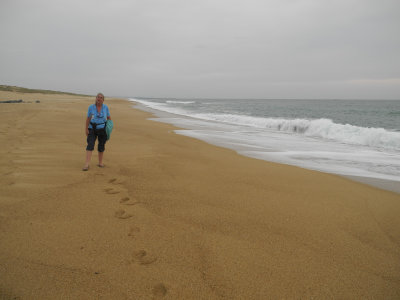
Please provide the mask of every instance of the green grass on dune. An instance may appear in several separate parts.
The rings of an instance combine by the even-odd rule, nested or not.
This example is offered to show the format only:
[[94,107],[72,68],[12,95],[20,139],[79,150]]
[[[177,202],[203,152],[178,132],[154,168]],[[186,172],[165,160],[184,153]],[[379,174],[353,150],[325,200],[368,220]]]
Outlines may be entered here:
[[83,96],[91,96],[89,95],[77,94],[73,93],[57,91],[47,90],[36,89],[32,89],[14,86],[4,85],[0,85],[0,91],[18,92],[23,93],[32,93],[51,94],[62,94],[66,95]]

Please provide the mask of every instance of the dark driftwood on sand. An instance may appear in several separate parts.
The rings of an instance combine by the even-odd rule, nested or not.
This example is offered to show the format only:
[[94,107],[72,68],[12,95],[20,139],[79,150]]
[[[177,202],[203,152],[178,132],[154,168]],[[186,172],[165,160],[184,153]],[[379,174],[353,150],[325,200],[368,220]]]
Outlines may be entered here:
[[17,100],[6,100],[0,101],[0,103],[23,103],[23,100],[21,99]]

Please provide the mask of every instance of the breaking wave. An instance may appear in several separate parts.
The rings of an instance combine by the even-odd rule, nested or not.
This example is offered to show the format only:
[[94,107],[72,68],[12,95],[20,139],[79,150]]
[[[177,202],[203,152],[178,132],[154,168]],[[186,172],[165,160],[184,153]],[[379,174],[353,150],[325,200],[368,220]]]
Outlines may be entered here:
[[[361,127],[348,124],[338,124],[329,119],[295,119],[273,118],[266,118],[242,115],[230,114],[202,113],[191,113],[181,108],[171,107],[164,103],[157,103],[143,100],[133,99],[132,100],[143,104],[151,108],[167,112],[186,116],[204,120],[220,122],[234,125],[238,125],[283,132],[293,134],[303,135],[308,137],[325,139],[347,144],[361,145],[393,150],[400,150],[400,132],[389,131],[383,128],[373,128]],[[186,103],[193,101],[184,101]]]
[[289,133],[299,134],[311,137],[333,140],[338,142],[389,149],[400,150],[400,132],[392,132],[382,128],[368,128],[356,126],[348,124],[338,124],[329,119],[316,119],[312,120],[302,119],[263,118],[238,115],[220,114],[197,114],[195,117],[202,119],[247,126],[258,128],[262,128]]
[[167,100],[166,103],[173,104],[192,104],[196,102],[194,101],[181,101],[171,100]]

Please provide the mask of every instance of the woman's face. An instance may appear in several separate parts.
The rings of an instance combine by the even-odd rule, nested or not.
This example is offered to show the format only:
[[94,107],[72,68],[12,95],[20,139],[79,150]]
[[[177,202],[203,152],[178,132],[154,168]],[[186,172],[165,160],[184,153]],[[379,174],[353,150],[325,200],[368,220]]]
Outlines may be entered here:
[[100,94],[99,93],[96,97],[96,105],[102,105],[102,104],[104,101],[104,96]]

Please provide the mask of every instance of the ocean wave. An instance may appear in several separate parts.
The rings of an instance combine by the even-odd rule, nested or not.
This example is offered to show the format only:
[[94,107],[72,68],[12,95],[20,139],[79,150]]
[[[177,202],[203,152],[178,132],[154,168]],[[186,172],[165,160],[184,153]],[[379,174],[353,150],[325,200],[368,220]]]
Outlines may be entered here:
[[400,150],[400,133],[386,130],[382,128],[368,128],[356,126],[348,124],[338,124],[329,119],[313,119],[315,120],[298,119],[264,118],[238,115],[224,114],[197,114],[195,117],[206,120],[210,120],[220,122],[253,127],[258,128],[263,128],[282,132],[299,134],[310,137],[326,139],[349,144],[362,145],[387,149]]
[[173,104],[192,104],[196,102],[194,101],[179,101],[171,100],[167,100],[166,103]]
[[171,107],[164,103],[159,103],[137,99],[131,99],[151,108],[167,112],[204,120],[220,122],[234,125],[238,125],[302,135],[308,137],[325,139],[347,144],[361,145],[393,150],[400,150],[400,132],[389,131],[383,128],[369,128],[356,126],[348,124],[338,124],[329,119],[295,119],[273,118],[266,118],[250,116],[230,114],[202,113],[193,114],[181,109]]

